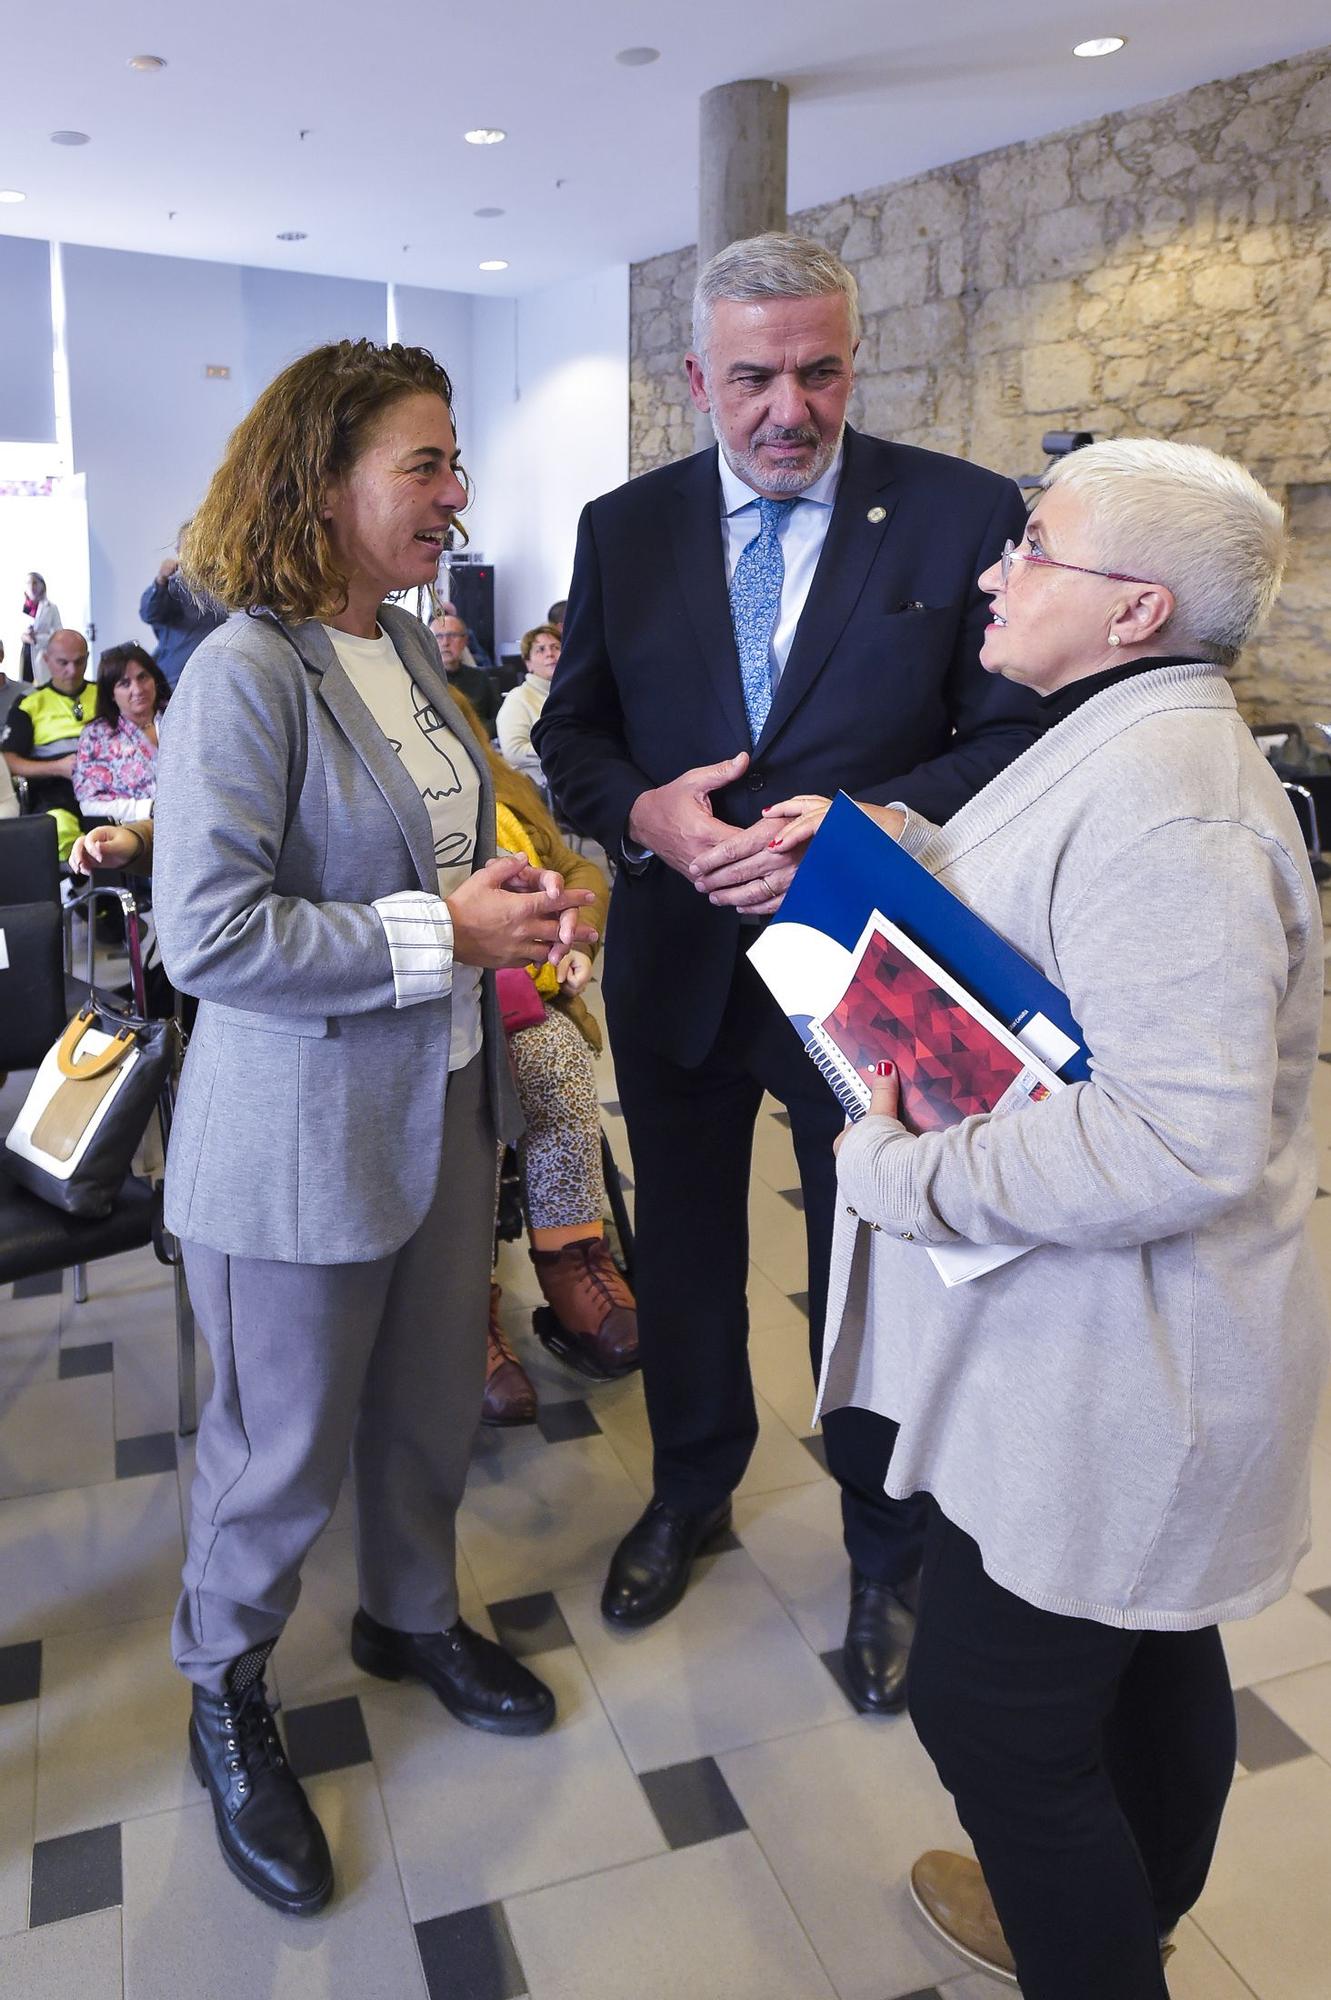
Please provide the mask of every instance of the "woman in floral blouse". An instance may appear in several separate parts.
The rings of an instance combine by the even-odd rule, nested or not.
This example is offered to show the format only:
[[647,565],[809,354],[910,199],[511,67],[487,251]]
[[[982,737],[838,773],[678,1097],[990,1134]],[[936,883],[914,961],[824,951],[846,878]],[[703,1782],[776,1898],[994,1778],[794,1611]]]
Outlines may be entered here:
[[80,735],[72,783],[84,818],[127,822],[150,817],[156,789],[158,719],[170,696],[169,684],[146,650],[134,642],[109,647],[98,662],[96,715]]

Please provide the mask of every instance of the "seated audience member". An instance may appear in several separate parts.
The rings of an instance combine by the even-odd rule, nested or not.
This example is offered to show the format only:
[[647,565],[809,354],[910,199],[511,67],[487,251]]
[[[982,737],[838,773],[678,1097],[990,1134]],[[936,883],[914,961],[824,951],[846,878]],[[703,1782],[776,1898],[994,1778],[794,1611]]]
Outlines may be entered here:
[[532,731],[545,703],[561,649],[560,635],[554,625],[536,626],[524,634],[519,645],[526,671],[523,681],[505,695],[498,712],[496,732],[501,754],[512,767],[542,781],[540,760],[532,743]]
[[499,703],[498,691],[490,674],[476,665],[470,653],[468,628],[449,604],[445,605],[429,624],[451,689],[465,697],[483,724],[488,740],[493,734]]
[[[595,945],[569,950],[556,965],[544,964],[500,975],[519,1004],[505,1009],[510,1052],[525,1123],[524,1162],[531,1259],[548,1311],[534,1315],[535,1331],[551,1352],[598,1380],[618,1377],[638,1366],[636,1302],[613,1260],[603,1231],[605,1192],[600,1149],[600,1110],[592,1058],[602,1047],[601,1031],[581,996],[590,980]],[[530,780],[507,765],[485,742],[483,728],[462,701],[459,705],[485,747],[495,789],[498,849],[524,853],[534,867],[559,871],[567,887],[594,893],[587,920],[598,935],[603,934],[609,887],[600,868],[568,847]],[[498,1315],[500,1287],[492,1284],[483,1422],[497,1425],[530,1422],[536,1414],[536,1392],[503,1334]]]
[[131,642],[107,648],[100,658],[96,683],[96,712],[79,737],[72,779],[80,813],[86,818],[122,822],[150,818],[156,789],[159,720],[172,692],[163,671],[142,646]]
[[166,558],[140,600],[139,617],[152,628],[157,642],[156,663],[170,689],[175,687],[183,667],[201,640],[225,621],[225,611],[189,588],[180,574],[176,555]]
[[0,749],[11,777],[24,778],[28,787],[28,810],[56,813],[62,858],[67,856],[78,831],[78,806],[72,780],[79,736],[93,717],[96,698],[94,689],[84,684],[88,650],[82,635],[66,628],[56,628],[46,647],[45,662],[50,681],[25,694],[10,707],[0,739]]
[[447,599],[438,602],[435,617],[440,620],[446,619],[456,619],[463,626],[465,638],[460,655],[461,663],[469,667],[475,667],[480,664],[474,646],[474,636],[470,627],[461,619],[455,604]]
[[[1325,1309],[1304,1225],[1319,1179],[1310,1107],[1323,1007],[1319,899],[1290,804],[1239,715],[1224,675],[1276,599],[1287,546],[1281,510],[1241,466],[1197,446],[1124,439],[1078,451],[1051,471],[1023,535],[979,580],[994,605],[981,663],[1041,696],[1049,731],[940,827],[887,807],[869,808],[926,868],[1065,989],[1092,1056],[1092,1075],[1039,1103],[917,1136],[899,1112],[895,1076],[879,1082],[869,1114],[838,1140],[838,1204],[821,1405],[871,1408],[899,1425],[887,1490],[934,1496],[908,1687],[911,1713],[979,1859],[932,1852],[916,1863],[911,1886],[925,1917],[969,1959],[1016,1978],[1027,2000],[1167,2000],[1161,1951],[1204,1885],[1235,1766],[1235,1714],[1218,1627],[1278,1601],[1306,1547],[1312,1434],[1328,1355]],[[1016,1245],[1030,1254],[950,1290],[939,1280],[929,1245]],[[826,803],[791,801],[785,843],[798,850]]]
[[553,603],[547,613],[547,624],[555,630],[561,637],[567,611],[567,598]]
[[[466,633],[466,645],[462,656],[464,664],[489,672],[493,671],[494,663],[475,629],[462,620]],[[437,605],[437,615],[461,618],[455,603],[444,599]]]
[[0,819],[16,818],[19,813],[19,804],[8,767],[0,758]]

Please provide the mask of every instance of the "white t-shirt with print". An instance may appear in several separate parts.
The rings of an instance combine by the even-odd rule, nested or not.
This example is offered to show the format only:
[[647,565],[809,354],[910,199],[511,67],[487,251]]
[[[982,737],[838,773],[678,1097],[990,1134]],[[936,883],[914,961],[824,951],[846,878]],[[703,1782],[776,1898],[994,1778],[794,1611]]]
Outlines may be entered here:
[[[438,874],[438,895],[446,899],[473,872],[480,799],[480,777],[465,747],[414,684],[386,632],[370,640],[324,626],[340,662],[364,704],[398,756],[429,810]],[[449,1067],[454,1072],[473,1059],[482,1046],[481,969],[454,963],[452,971],[452,1022]]]

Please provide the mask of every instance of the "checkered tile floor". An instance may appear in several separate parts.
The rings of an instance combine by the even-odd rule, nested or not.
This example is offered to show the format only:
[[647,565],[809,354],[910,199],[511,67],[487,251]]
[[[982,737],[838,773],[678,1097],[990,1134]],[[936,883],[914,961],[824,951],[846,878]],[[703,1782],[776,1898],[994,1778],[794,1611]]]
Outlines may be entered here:
[[[186,1693],[167,1652],[193,1451],[175,1438],[171,1292],[148,1252],[94,1267],[88,1303],[43,1280],[0,1294],[0,1993],[23,2000],[565,2000],[979,2000],[1011,1990],[968,1972],[917,1923],[903,1885],[918,1850],[961,1840],[952,1811],[904,1719],[878,1723],[853,1715],[835,1676],[846,1594],[836,1505],[810,1415],[800,1199],[786,1121],[770,1106],[759,1121],[752,1197],[754,1362],[762,1432],[726,1544],[705,1559],[680,1610],[647,1632],[610,1633],[596,1611],[606,1557],[649,1491],[649,1439],[637,1380],[591,1390],[548,1358],[529,1333],[536,1293],[521,1249],[504,1249],[505,1318],[542,1396],[539,1427],[481,1436],[460,1531],[464,1615],[530,1661],[558,1694],[559,1726],[536,1741],[499,1741],[460,1728],[422,1688],[369,1681],[350,1664],[346,1637],[356,1598],[350,1519],[344,1503],[309,1560],[302,1599],[272,1663],[290,1752],[331,1835],[340,1888],[327,1913],[302,1925],[267,1912],[234,1883],[216,1855],[209,1809],[185,1762]],[[1331,1939],[1324,1870],[1331,1847],[1331,1410],[1318,1431],[1314,1545],[1289,1599],[1225,1636],[1239,1693],[1240,1767],[1212,1881],[1169,1969],[1174,2000],[1326,2000]],[[602,1065],[606,1120],[619,1160],[629,1160],[608,1062]],[[1317,1074],[1319,1131],[1331,1150],[1331,1066]],[[1318,1205],[1313,1226],[1320,1253],[1331,1263],[1331,1211]],[[0,1096],[0,1119],[12,1114],[18,1078]]]

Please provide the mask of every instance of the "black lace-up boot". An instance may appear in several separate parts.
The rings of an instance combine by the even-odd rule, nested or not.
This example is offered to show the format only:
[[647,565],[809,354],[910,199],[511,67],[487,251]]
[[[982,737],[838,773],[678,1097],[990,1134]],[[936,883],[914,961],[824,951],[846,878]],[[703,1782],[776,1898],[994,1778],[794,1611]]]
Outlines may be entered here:
[[285,1757],[262,1676],[272,1646],[256,1647],[232,1664],[222,1696],[195,1686],[189,1736],[191,1763],[200,1782],[211,1795],[219,1844],[228,1866],[241,1882],[265,1903],[292,1915],[314,1914],[328,1902],[333,1888],[332,1863],[323,1831]]

